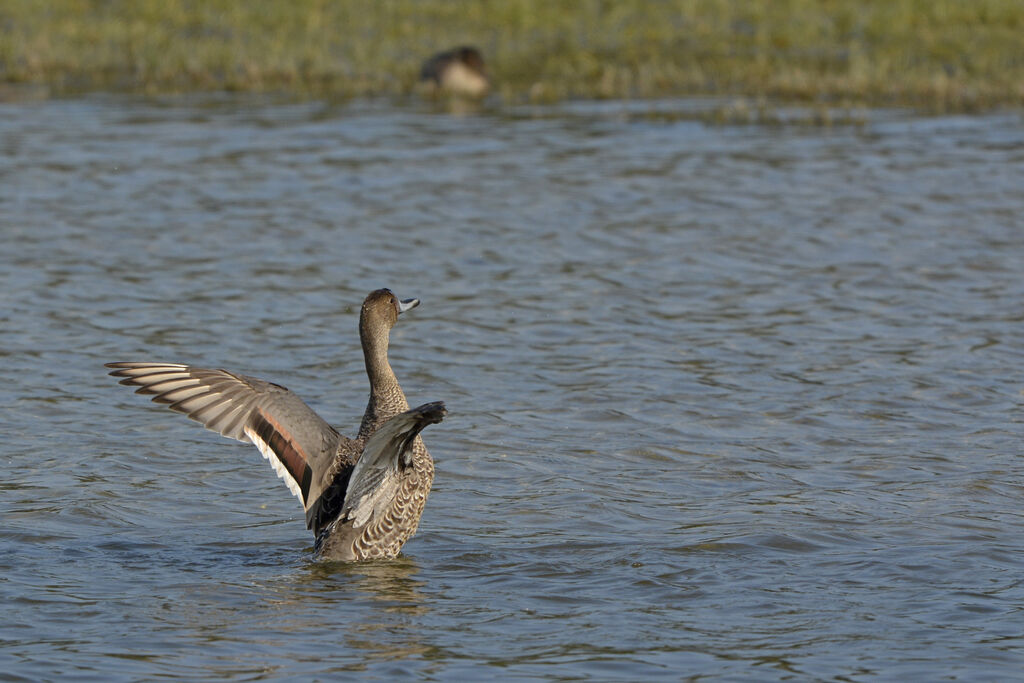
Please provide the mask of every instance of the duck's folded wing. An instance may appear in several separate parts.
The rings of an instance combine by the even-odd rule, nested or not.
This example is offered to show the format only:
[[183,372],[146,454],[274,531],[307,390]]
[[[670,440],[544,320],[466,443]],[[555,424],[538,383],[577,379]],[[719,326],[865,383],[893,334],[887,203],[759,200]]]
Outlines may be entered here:
[[370,436],[350,476],[342,512],[356,527],[363,526],[372,518],[382,513],[394,497],[399,484],[399,468],[411,466],[411,448],[416,437],[427,425],[441,422],[447,413],[443,402],[433,402],[411,409],[388,420]]
[[136,393],[154,396],[152,400],[184,414],[216,432],[239,441],[253,443],[307,510],[319,497],[326,485],[334,458],[341,444],[348,441],[321,418],[298,397],[283,386],[219,369],[205,369],[180,364],[133,362],[106,363],[113,376],[122,378],[120,384],[138,386]]

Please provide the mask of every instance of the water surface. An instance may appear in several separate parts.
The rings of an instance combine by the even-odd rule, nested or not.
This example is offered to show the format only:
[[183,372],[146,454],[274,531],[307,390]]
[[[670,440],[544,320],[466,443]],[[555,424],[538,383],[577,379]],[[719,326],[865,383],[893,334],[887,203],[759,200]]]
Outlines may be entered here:
[[[726,679],[985,680],[1018,676],[1024,662],[1023,431],[1024,120],[1016,113],[937,119],[874,111],[860,127],[714,126],[666,114],[688,104],[581,104],[454,116],[415,105],[292,103],[241,97],[153,100],[105,97],[0,105],[0,396],[5,424],[0,470],[0,665],[12,678],[336,678],[348,673],[384,678]],[[117,385],[100,366],[108,360],[166,360],[229,368],[288,385],[345,434],[354,432],[367,395],[355,324],[362,297],[381,285],[423,300],[393,331],[391,359],[412,403],[446,400],[450,418],[425,433],[438,475],[420,530],[398,561],[347,566],[315,561],[300,508],[254,448],[223,439]]]

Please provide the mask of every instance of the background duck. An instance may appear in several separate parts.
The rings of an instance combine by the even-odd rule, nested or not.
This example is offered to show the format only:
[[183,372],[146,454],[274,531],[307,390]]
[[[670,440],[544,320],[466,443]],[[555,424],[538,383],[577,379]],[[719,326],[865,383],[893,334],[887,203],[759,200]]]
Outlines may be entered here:
[[442,93],[473,98],[483,97],[490,89],[490,82],[480,50],[472,46],[460,46],[434,55],[423,63],[420,74],[420,84],[431,93]]

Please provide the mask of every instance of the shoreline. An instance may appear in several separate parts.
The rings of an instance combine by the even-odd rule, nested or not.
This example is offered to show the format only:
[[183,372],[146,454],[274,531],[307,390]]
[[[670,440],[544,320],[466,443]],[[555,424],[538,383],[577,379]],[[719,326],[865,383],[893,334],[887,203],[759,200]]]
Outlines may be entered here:
[[1012,0],[855,2],[851,0],[732,3],[727,0],[697,0],[662,3],[623,0],[615,5],[486,1],[469,4],[430,0],[394,0],[383,5],[364,0],[348,3],[273,0],[241,6],[225,1],[111,2],[94,6],[63,0],[43,4],[15,0],[0,11],[0,89],[38,88],[47,97],[102,91],[151,95],[196,92],[284,93],[300,99],[412,95],[422,60],[439,50],[468,42],[482,49],[495,84],[490,99],[508,105],[587,99],[650,99],[713,96],[831,109],[910,107],[929,113],[968,113],[1024,105],[1024,5]]

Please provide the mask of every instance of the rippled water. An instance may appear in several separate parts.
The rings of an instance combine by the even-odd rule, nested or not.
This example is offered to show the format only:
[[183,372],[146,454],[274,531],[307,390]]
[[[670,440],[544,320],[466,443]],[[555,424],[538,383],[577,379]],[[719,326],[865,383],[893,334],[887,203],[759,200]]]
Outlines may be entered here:
[[[874,111],[859,128],[717,127],[673,115],[689,103],[571,105],[455,116],[415,105],[288,103],[242,97],[150,101],[103,97],[0,105],[0,401],[3,405],[0,666],[13,678],[332,678],[344,672],[425,678],[683,679],[990,679],[1018,675],[1024,662],[1024,463],[1022,443],[1024,282],[1024,121],[1019,114],[927,119]],[[101,366],[108,360],[167,360],[230,368],[284,383],[342,430],[353,433],[367,394],[355,325],[362,296],[381,285],[424,300],[394,331],[391,359],[411,401],[446,400],[451,416],[425,434],[439,473],[420,530],[398,561],[347,566],[315,562],[299,507],[255,449],[223,439],[115,384]]]

